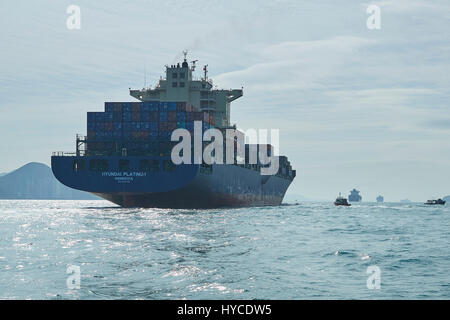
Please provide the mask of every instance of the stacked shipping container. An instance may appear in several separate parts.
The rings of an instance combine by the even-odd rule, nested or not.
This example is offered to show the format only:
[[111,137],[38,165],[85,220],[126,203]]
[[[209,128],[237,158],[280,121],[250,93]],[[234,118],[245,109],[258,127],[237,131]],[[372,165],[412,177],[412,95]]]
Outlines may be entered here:
[[88,140],[87,149],[89,154],[120,154],[124,148],[128,155],[140,154],[159,155],[168,155],[173,144],[170,140],[172,131],[178,128],[184,128],[193,133],[194,127],[194,121],[203,121],[203,131],[214,126],[214,117],[207,112],[198,111],[191,105],[184,102],[105,102],[105,112],[87,112],[87,136]]
[[[126,148],[126,155],[137,155],[168,156],[176,142],[170,142],[172,131],[178,128],[185,128],[193,134],[194,128],[194,121],[202,121],[204,131],[214,126],[214,117],[207,112],[198,111],[195,107],[184,102],[105,102],[105,112],[87,112],[87,155],[105,155],[122,154]],[[279,174],[283,176],[295,176],[295,172],[286,157],[280,156]],[[248,157],[250,145],[246,144],[246,163],[250,162]],[[267,144],[269,156],[272,152],[272,146]],[[259,150],[259,146],[255,144],[255,151]],[[258,164],[251,167],[259,168]]]

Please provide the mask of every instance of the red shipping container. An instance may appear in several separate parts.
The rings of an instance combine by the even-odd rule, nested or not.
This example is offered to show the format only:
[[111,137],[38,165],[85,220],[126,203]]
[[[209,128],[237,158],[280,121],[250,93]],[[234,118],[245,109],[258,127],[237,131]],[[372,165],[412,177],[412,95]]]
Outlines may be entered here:
[[209,118],[209,122],[212,126],[213,125],[215,124],[215,120],[213,115],[210,115]]
[[186,102],[178,102],[177,105],[177,112],[186,112]]

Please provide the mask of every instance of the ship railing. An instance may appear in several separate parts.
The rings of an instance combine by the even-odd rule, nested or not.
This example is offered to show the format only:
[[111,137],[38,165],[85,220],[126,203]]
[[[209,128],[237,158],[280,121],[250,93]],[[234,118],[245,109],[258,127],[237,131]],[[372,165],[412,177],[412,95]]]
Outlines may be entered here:
[[75,152],[68,152],[58,151],[52,152],[52,156],[70,157],[79,156],[84,156],[86,152],[84,150],[80,150],[78,153],[78,154]]

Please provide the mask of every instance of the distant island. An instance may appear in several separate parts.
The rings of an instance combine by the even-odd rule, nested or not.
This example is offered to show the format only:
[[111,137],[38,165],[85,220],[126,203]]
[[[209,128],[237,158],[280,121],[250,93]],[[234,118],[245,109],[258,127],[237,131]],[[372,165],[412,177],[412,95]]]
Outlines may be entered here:
[[83,200],[95,200],[100,198],[85,192],[70,188],[60,183],[54,176],[50,167],[42,163],[31,162],[9,173],[4,173],[0,174],[0,199],[28,199]]

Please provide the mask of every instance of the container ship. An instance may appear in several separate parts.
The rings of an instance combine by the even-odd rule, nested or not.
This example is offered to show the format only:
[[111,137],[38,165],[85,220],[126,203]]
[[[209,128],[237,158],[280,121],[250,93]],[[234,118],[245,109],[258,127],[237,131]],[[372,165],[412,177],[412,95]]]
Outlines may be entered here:
[[[206,208],[280,205],[289,186],[297,174],[285,156],[276,156],[279,166],[274,175],[261,175],[261,170],[264,166],[258,158],[257,163],[250,161],[247,152],[244,160],[236,161],[232,164],[206,163],[183,163],[176,165],[171,158],[171,151],[175,143],[171,139],[172,132],[179,127],[194,133],[195,122],[201,121],[202,132],[214,128],[224,131],[228,129],[236,129],[236,125],[230,125],[230,103],[243,95],[243,89],[221,90],[213,87],[213,81],[207,77],[207,66],[203,67],[204,75],[194,80],[195,62],[187,63],[185,52],[184,61],[175,65],[165,66],[166,75],[160,79],[156,86],[135,90],[130,89],[130,94],[138,102],[105,102],[104,112],[87,112],[87,135],[76,135],[76,151],[71,153],[54,152],[51,158],[52,171],[59,181],[69,187],[94,194],[123,207],[194,208]],[[255,145],[245,144],[246,152]],[[273,152],[273,147],[269,145],[266,149],[268,153]]]
[[361,202],[362,198],[359,191],[355,189],[354,189],[350,191],[350,194],[348,198],[350,202]]

